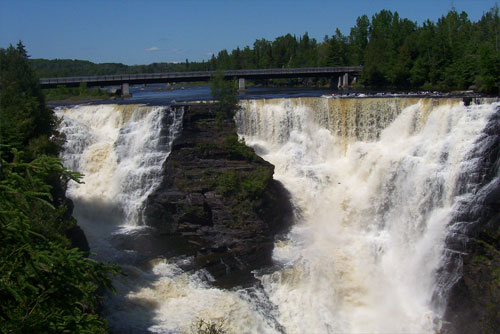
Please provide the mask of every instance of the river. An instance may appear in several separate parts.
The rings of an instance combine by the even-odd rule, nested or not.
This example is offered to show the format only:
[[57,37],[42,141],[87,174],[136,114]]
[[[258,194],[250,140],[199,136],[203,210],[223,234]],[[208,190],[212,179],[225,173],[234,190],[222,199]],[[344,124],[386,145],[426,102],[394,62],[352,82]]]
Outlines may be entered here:
[[258,286],[225,290],[210,286],[211,276],[206,272],[185,273],[178,267],[187,258],[137,260],[141,255],[115,245],[120,236],[134,237],[146,229],[141,220],[142,203],[161,176],[161,165],[168,157],[174,137],[181,131],[182,110],[167,108],[170,102],[210,99],[208,87],[187,86],[182,89],[160,91],[135,89],[126,104],[107,104],[61,107],[57,112],[63,119],[61,130],[68,138],[63,156],[66,166],[85,174],[84,184],[69,184],[68,195],[75,203],[75,215],[88,237],[91,249],[98,259],[121,264],[128,276],[115,279],[117,295],[108,295],[103,309],[113,333],[190,333],[198,320],[221,321],[230,333],[437,333],[441,329],[447,287],[439,283],[457,281],[456,273],[438,273],[448,260],[446,239],[454,228],[454,213],[460,209],[460,201],[471,194],[457,191],[466,181],[459,175],[476,172],[479,167],[471,155],[492,115],[499,112],[499,102],[480,100],[466,107],[460,98],[326,98],[321,90],[274,91],[269,89],[249,89],[236,118],[239,134],[257,153],[276,167],[274,177],[286,187],[297,210],[293,228],[285,238],[276,243],[273,258],[276,264],[271,272],[257,273]]

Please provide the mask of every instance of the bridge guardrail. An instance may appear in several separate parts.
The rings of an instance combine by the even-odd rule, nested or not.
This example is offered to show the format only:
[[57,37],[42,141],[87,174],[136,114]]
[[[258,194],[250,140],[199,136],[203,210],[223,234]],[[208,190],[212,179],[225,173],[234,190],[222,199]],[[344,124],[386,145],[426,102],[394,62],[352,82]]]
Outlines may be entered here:
[[[101,82],[119,84],[126,82],[146,80],[152,80],[188,78],[198,78],[201,80],[205,80],[216,74],[216,71],[204,71],[194,72],[177,72],[147,73],[114,75],[86,76],[64,77],[40,78],[40,85],[75,84],[85,82],[95,84]],[[321,67],[299,68],[283,68],[261,69],[231,70],[222,71],[226,77],[264,76],[269,75],[277,76],[281,74],[286,75],[316,74],[333,73],[351,73],[362,72],[363,66],[341,66],[337,67]]]

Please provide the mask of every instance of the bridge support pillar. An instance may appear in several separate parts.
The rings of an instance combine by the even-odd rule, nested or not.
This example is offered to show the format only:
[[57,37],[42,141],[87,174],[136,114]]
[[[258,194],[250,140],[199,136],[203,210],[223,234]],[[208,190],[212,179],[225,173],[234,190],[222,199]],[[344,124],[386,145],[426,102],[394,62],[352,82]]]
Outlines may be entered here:
[[241,93],[245,92],[246,91],[245,84],[245,78],[239,78],[238,81],[238,92]]
[[345,73],[343,77],[343,83],[342,88],[344,89],[348,89],[349,87],[349,74],[347,73]]
[[131,95],[129,89],[129,83],[122,83],[121,88],[121,93],[122,97],[130,97]]

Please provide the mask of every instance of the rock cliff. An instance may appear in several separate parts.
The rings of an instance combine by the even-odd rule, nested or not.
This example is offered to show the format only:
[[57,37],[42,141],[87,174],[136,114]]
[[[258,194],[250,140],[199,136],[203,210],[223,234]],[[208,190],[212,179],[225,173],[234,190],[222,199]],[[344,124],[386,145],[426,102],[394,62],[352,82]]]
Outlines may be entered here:
[[249,283],[253,278],[251,271],[268,266],[272,263],[271,258],[275,238],[287,229],[293,218],[292,209],[287,192],[280,183],[272,178],[274,167],[259,157],[237,137],[233,119],[225,117],[219,112],[215,104],[184,105],[185,110],[181,133],[174,141],[171,152],[164,165],[164,175],[161,183],[149,197],[144,211],[146,224],[154,228],[155,232],[164,236],[169,236],[185,246],[179,248],[176,255],[186,255],[193,259],[183,269],[192,270],[203,268],[209,271],[216,280],[215,284],[227,287]]
[[461,228],[448,238],[448,247],[459,254],[453,267],[462,268],[459,274],[460,280],[452,287],[448,300],[446,319],[450,323],[445,329],[446,333],[464,334],[473,333],[498,333],[500,326],[500,180],[499,176],[500,166],[500,108],[490,120],[483,135],[476,144],[477,150],[471,153],[477,162],[477,170],[473,173],[464,174],[459,176],[462,187],[458,190],[459,194],[469,192],[475,194],[472,199],[464,199],[455,218]]

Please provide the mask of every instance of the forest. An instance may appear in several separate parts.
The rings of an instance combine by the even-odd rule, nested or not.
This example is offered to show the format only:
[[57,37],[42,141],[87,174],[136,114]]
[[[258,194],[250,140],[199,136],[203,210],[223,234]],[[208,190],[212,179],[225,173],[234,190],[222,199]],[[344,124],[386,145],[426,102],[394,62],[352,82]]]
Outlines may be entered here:
[[310,37],[307,32],[301,36],[287,34],[276,38],[272,41],[260,38],[251,45],[229,51],[224,49],[207,61],[176,63],[154,63],[147,65],[134,65],[130,66],[118,63],[108,63],[96,64],[89,61],[61,59],[52,60],[32,59],[30,61],[36,72],[41,77],[146,73],[161,72],[269,68],[288,68],[326,66],[363,65],[364,69],[360,79],[365,87],[382,89],[387,88],[437,90],[447,91],[473,89],[477,91],[493,94],[498,93],[500,84],[500,27],[499,9],[497,5],[485,13],[478,22],[472,22],[465,12],[458,13],[454,8],[435,22],[428,20],[419,25],[388,10],[382,10],[370,18],[366,15],[358,17],[349,34],[345,35],[338,29],[331,35],[325,35],[322,42]]

